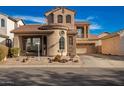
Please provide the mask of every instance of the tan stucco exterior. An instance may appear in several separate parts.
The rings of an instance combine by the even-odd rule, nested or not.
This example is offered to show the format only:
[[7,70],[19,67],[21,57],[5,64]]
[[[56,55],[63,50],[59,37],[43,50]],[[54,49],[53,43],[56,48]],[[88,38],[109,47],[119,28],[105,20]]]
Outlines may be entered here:
[[[52,11],[54,12],[51,11],[45,14],[47,18],[48,24],[54,24],[63,25],[67,26],[70,30],[74,30],[75,19],[74,21],[75,17],[74,19],[75,15],[75,12],[65,8],[57,8],[56,11]],[[58,23],[58,18],[57,17],[58,15],[62,15],[63,17],[63,22],[62,23]],[[66,16],[69,15],[71,16],[71,23],[66,23]],[[51,23],[51,19],[52,19],[50,16],[51,12],[53,14],[53,23]]]
[[47,42],[48,40],[47,47],[47,51],[48,49],[47,54],[49,56],[54,56],[58,54],[59,55],[61,55],[61,52],[59,48],[59,40],[61,36],[60,37],[60,32],[63,31],[64,31],[65,34],[63,36],[65,39],[65,48],[62,53],[62,55],[65,55],[66,57],[67,53],[67,31],[65,30],[54,30],[54,33],[49,35],[48,36]]
[[102,41],[102,54],[106,54],[117,55],[121,55],[120,52],[120,36],[118,35],[110,38],[104,39]]
[[123,35],[124,32],[122,31],[123,32],[118,33],[120,32],[114,34],[114,35],[111,36],[111,35],[102,39],[101,41],[102,43],[102,47],[101,45],[102,49],[102,54],[106,54],[115,55],[124,55],[124,37],[123,39],[124,33]]

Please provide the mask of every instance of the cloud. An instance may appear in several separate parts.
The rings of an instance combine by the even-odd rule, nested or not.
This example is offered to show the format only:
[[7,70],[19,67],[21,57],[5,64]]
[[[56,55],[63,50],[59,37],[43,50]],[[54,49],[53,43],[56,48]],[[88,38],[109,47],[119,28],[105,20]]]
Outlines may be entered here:
[[97,17],[89,16],[83,19],[77,19],[75,20],[79,22],[84,21],[91,21],[95,19]]
[[90,21],[95,19],[97,17],[90,16],[85,19],[88,21]]
[[16,15],[12,17],[19,18],[20,18],[27,21],[30,21],[38,23],[46,23],[46,18],[42,17],[29,16],[21,15]]
[[84,21],[85,22],[89,22],[90,24],[90,30],[96,30],[103,29],[103,27],[99,24],[96,22],[95,23],[95,19],[98,18],[93,16],[89,16],[84,19],[76,19],[76,21],[80,22]]
[[[30,21],[38,23],[46,23],[46,18],[44,17],[37,17],[33,16],[21,15],[16,15],[12,17],[19,18],[20,18],[27,21]],[[96,17],[90,16],[89,16],[84,19],[76,19],[76,21],[81,22],[82,21],[86,21],[90,22],[91,26],[90,24],[90,30],[96,30],[103,29],[101,25],[95,22],[94,23],[94,19],[96,19]]]
[[90,25],[90,30],[96,30],[103,29],[102,26],[96,23],[94,23]]

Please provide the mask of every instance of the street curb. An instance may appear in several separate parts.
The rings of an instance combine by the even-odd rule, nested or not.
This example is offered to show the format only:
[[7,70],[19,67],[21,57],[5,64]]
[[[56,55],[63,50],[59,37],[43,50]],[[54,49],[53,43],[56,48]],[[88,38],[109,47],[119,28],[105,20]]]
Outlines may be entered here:
[[1,66],[0,67],[1,68],[30,68],[39,67],[37,68],[42,67],[40,68],[44,67],[42,68],[47,67],[49,68],[50,67],[59,67],[59,68],[63,67],[66,68],[64,67],[71,68],[77,68],[78,67],[79,68],[83,66],[79,65],[3,65]]

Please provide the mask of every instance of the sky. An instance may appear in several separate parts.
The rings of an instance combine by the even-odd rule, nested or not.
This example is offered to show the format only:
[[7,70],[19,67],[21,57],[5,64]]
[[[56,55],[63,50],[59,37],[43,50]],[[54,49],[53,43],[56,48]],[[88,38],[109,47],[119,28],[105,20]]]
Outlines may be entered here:
[[[124,29],[124,7],[122,6],[65,6],[68,8],[76,11],[75,20],[76,21],[85,21],[90,23],[90,33],[98,35],[99,34],[104,32],[108,32],[112,33],[118,31],[122,29]],[[26,24],[41,24],[45,23],[45,18],[44,13],[56,7],[54,6],[0,6],[0,12],[8,15],[12,17],[18,18],[22,18]]]

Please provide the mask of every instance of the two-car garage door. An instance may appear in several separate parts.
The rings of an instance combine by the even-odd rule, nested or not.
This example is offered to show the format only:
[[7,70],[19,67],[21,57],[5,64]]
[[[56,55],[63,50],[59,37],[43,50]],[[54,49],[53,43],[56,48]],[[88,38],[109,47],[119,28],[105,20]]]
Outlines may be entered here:
[[96,51],[95,44],[93,43],[91,44],[77,44],[76,48],[77,46],[76,51],[76,53],[79,54],[85,54],[96,53]]

